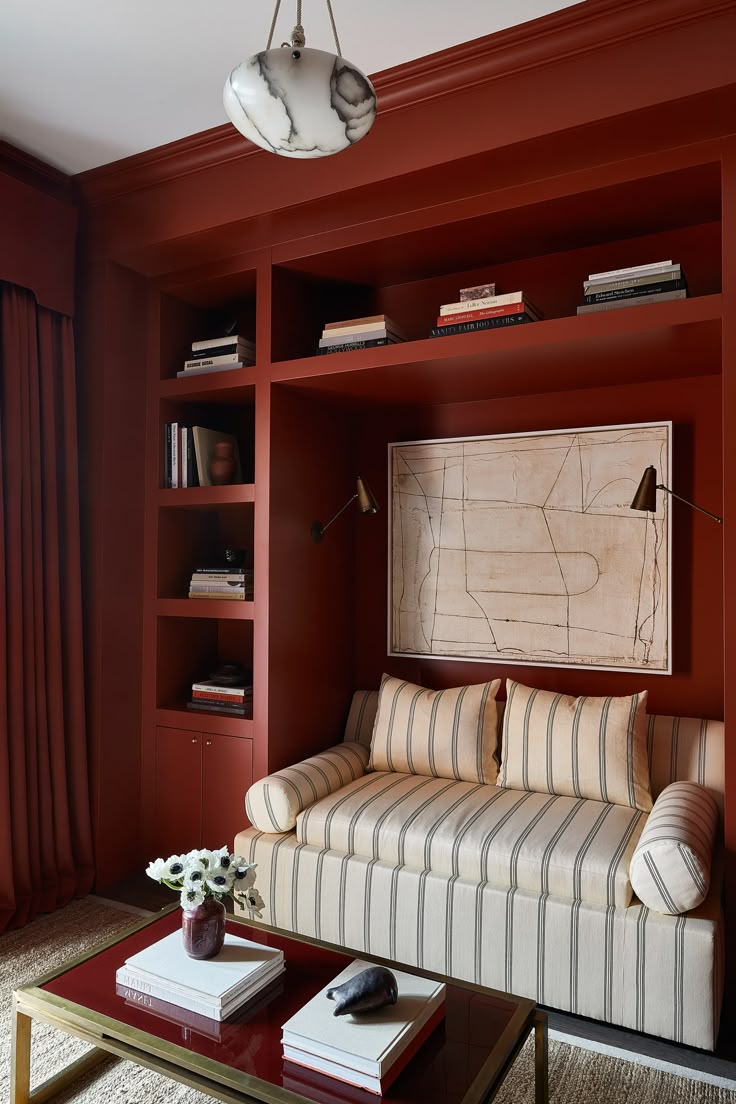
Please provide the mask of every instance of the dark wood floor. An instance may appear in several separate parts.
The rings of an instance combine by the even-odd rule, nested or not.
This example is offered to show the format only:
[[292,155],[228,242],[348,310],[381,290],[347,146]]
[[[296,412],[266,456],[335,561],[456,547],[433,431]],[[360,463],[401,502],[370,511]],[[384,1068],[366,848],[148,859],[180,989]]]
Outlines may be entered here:
[[[579,1039],[614,1048],[712,1075],[736,1080],[736,1033],[731,1015],[724,1015],[717,1049],[715,1054],[675,1044],[653,1037],[548,1009],[550,1028]],[[101,897],[155,913],[177,900],[174,893],[154,882],[142,872],[99,893]]]

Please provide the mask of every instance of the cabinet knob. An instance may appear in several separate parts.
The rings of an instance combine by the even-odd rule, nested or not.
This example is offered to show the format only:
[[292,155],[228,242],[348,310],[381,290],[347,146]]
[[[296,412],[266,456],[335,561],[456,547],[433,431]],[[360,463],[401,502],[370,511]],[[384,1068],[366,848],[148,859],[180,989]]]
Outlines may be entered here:
[[212,741],[211,739],[207,739],[206,742],[206,746],[208,746],[208,747],[212,745]]

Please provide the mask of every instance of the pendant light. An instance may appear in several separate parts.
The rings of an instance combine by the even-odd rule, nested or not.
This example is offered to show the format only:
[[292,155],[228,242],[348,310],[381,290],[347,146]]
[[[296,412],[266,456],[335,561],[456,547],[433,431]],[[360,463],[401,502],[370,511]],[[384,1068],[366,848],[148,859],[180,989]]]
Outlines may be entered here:
[[306,47],[301,18],[302,0],[296,2],[296,23],[290,41],[277,48],[271,48],[281,0],[276,1],[267,47],[236,67],[225,82],[223,101],[228,116],[238,130],[253,143],[281,156],[300,158],[315,158],[336,154],[357,142],[370,130],[376,115],[376,95],[370,79],[342,56],[330,0],[326,0],[337,54]]

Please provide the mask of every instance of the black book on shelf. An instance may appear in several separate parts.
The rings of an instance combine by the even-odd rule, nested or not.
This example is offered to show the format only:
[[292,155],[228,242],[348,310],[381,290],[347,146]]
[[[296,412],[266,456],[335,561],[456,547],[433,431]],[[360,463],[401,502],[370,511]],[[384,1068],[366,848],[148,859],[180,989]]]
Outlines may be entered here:
[[497,316],[491,318],[432,328],[429,334],[431,338],[461,334],[528,323],[534,320],[527,312],[517,314]]
[[246,705],[241,704],[233,705],[216,701],[206,700],[189,701],[185,704],[188,710],[200,712],[221,712],[241,717],[245,717],[249,714],[251,706],[250,702]]
[[379,338],[363,341],[359,340],[341,345],[322,347],[318,348],[318,355],[328,355],[362,349],[368,349],[397,343],[391,338]]
[[586,294],[584,298],[586,304],[613,301],[624,299],[635,298],[683,290],[687,290],[687,283],[684,277],[680,279],[642,285],[635,285],[613,289],[605,292]]

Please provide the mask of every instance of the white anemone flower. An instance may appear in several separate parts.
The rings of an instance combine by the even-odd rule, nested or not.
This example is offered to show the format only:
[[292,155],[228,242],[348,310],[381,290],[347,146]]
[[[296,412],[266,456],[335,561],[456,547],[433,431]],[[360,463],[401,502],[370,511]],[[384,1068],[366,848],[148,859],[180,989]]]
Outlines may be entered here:
[[248,863],[242,856],[233,856],[232,867],[234,874],[236,889],[239,892],[243,892],[249,889],[255,884],[256,876],[256,864]]
[[186,855],[172,855],[164,862],[161,873],[161,880],[175,885],[179,885],[183,882],[185,870]]
[[227,894],[231,891],[234,880],[234,874],[228,869],[216,869],[209,872],[206,878],[206,884],[211,893],[218,896]]
[[185,889],[199,889],[204,892],[206,881],[206,871],[199,866],[185,866],[184,880],[183,883]]
[[241,908],[246,908],[250,911],[251,915],[255,914],[258,919],[262,919],[262,912],[265,907],[265,903],[260,894],[255,888],[252,887],[243,894],[239,893],[235,895],[235,899]]
[[202,904],[205,899],[205,894],[202,889],[195,887],[185,887],[181,893],[181,907],[185,909],[192,909]]
[[147,875],[154,880],[160,883],[162,879],[162,874],[165,867],[165,861],[158,857],[156,860],[149,862],[146,872]]
[[209,852],[201,851],[191,851],[185,857],[184,866],[185,872],[185,876],[194,871],[198,871],[204,876],[210,867],[210,859]]

